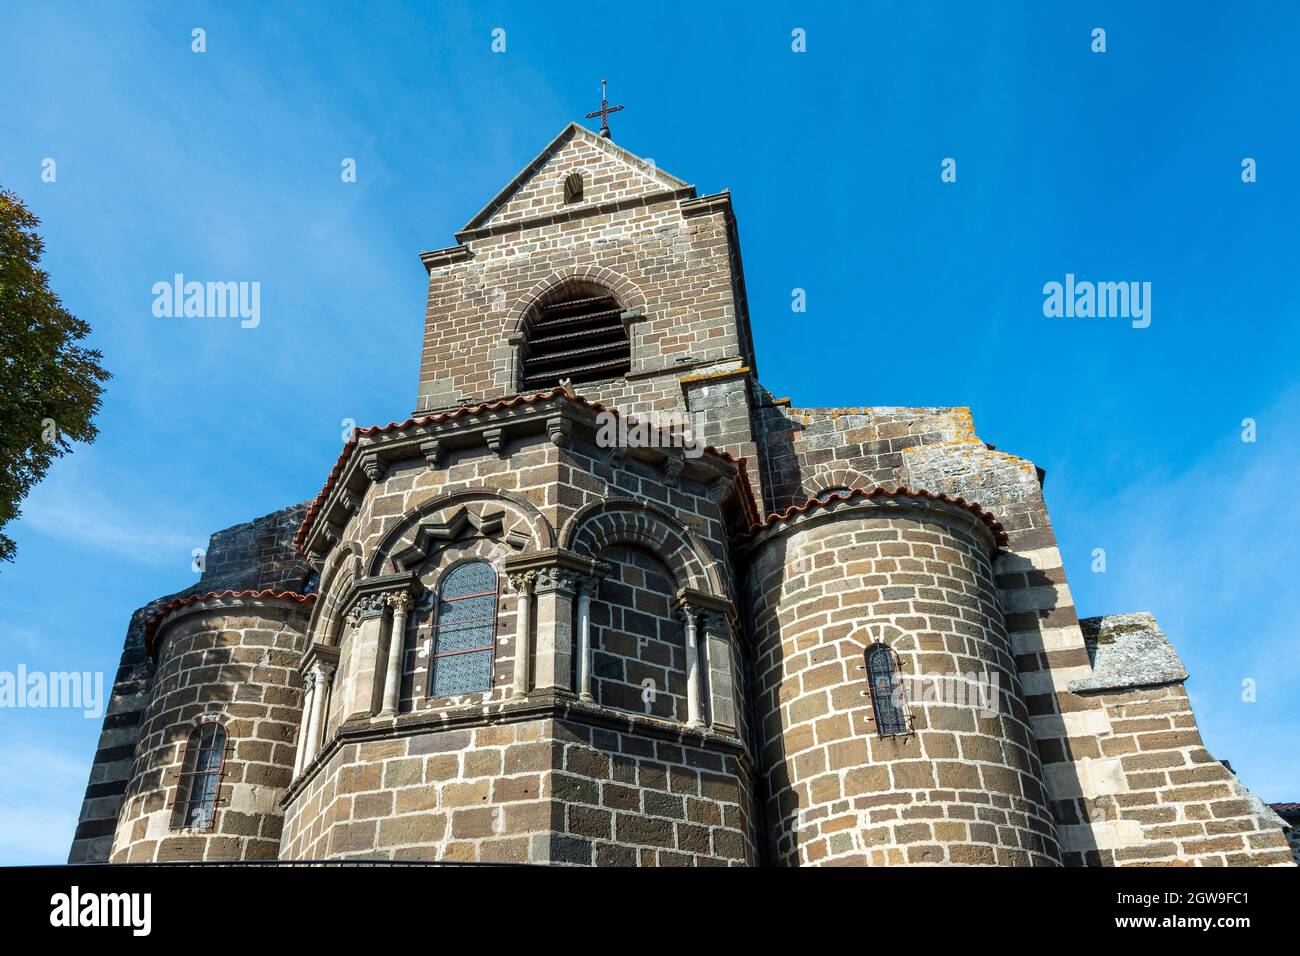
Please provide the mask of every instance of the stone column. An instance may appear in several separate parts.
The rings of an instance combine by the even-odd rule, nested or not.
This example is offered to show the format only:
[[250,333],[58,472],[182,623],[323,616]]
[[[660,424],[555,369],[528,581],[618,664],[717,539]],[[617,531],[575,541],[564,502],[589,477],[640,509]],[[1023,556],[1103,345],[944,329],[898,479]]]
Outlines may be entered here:
[[301,772],[306,762],[305,757],[311,717],[313,712],[317,686],[314,672],[309,671],[303,675],[304,683],[303,710],[298,738],[292,779],[296,779]]
[[306,751],[304,757],[304,767],[310,764],[318,753],[322,734],[331,680],[335,669],[333,664],[317,660],[314,664],[312,672],[315,688],[312,696],[310,721],[308,731]]
[[577,612],[578,646],[577,655],[577,687],[580,699],[590,701],[594,700],[591,689],[592,652],[590,634],[590,615],[591,601],[599,584],[599,579],[594,576],[583,576],[578,583],[579,588]]
[[531,594],[535,577],[535,572],[523,572],[509,575],[509,581],[517,594],[515,656],[512,691],[512,696],[517,697],[525,696],[529,689],[529,672],[531,652],[530,631]]
[[348,655],[347,679],[341,689],[343,693],[343,720],[360,716],[369,717],[378,712],[382,702],[382,683],[386,669],[378,660],[387,606],[384,593],[370,593],[359,596],[347,617],[347,623],[353,627]]
[[727,615],[714,611],[709,611],[703,615],[704,643],[707,666],[707,683],[709,706],[709,723],[715,729],[734,733],[738,728],[738,724],[730,624]]
[[687,684],[687,721],[690,726],[697,727],[704,725],[700,713],[700,674],[697,629],[698,612],[689,606],[681,606],[680,612],[685,629]]
[[393,618],[390,631],[381,715],[392,716],[398,713],[404,654],[404,639],[408,613],[414,603],[408,591],[399,591],[386,595],[386,602],[393,612]]
[[536,672],[534,684],[537,689],[556,689],[571,690],[571,677],[573,662],[573,600],[578,576],[575,572],[555,567],[539,569],[535,584],[536,604]]

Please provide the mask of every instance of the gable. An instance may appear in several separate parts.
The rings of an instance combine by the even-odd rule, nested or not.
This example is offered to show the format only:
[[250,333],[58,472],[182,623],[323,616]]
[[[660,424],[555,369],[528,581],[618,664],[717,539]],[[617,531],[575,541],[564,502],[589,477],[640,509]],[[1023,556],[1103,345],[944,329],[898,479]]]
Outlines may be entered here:
[[[465,225],[461,233],[486,227],[520,223],[537,217],[673,192],[689,197],[695,194],[693,187],[622,148],[572,122],[489,203]],[[577,171],[583,178],[582,197],[576,201],[565,202],[564,179]]]

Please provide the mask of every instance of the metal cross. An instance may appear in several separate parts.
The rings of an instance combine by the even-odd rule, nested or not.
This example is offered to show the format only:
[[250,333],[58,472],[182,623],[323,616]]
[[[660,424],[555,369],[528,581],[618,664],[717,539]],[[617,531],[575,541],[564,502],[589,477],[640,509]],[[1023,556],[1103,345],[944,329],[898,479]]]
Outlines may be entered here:
[[608,114],[616,112],[624,109],[623,105],[609,107],[606,95],[606,80],[602,79],[601,83],[602,87],[602,104],[601,109],[587,114],[586,118],[594,118],[599,115],[602,121],[599,135],[605,138],[611,138],[611,135],[608,124]]

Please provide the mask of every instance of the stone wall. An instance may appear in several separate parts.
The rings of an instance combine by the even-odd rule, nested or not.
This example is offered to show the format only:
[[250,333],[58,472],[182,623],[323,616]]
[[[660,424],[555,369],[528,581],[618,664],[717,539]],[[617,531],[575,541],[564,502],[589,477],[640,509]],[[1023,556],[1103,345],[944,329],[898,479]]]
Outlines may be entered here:
[[670,608],[676,588],[669,570],[648,551],[618,545],[601,556],[613,566],[613,573],[602,580],[592,608],[593,692],[596,702],[617,709],[686,721],[686,669],[683,627]]
[[[905,497],[896,499],[836,501],[768,526],[752,540],[748,585],[752,609],[756,685],[754,689],[766,789],[766,817],[772,862],[790,865],[884,865],[934,863],[1023,865],[1059,863],[1060,856],[1026,709],[998,607],[991,563],[993,537],[976,516],[958,506]],[[864,649],[879,641],[896,651],[904,679],[974,675],[987,681],[986,706],[980,706],[972,684],[939,697],[912,700],[912,733],[888,738],[877,734],[864,666]]]
[[311,569],[293,547],[292,540],[307,506],[303,504],[282,509],[258,519],[213,533],[206,550],[204,568],[198,581],[189,587],[151,602],[132,614],[111,692],[69,858],[70,863],[106,862],[110,855],[119,812],[131,772],[155,665],[144,649],[143,622],[167,602],[178,597],[215,591],[257,589],[302,590]]
[[354,858],[462,862],[519,862],[582,865],[753,865],[755,855],[746,778],[735,757],[665,737],[589,725],[587,721],[521,718],[449,731],[411,725],[404,735],[334,744],[322,768],[289,803],[281,858],[291,860]]
[[[278,853],[282,816],[278,802],[289,783],[294,759],[294,746],[302,709],[302,691],[295,671],[304,641],[307,605],[291,601],[229,600],[198,603],[178,610],[162,622],[158,634],[159,657],[129,783],[118,820],[111,858],[113,862],[274,859]],[[173,813],[186,741],[201,720],[214,719],[226,729],[227,743],[214,822],[208,828],[174,827]]]

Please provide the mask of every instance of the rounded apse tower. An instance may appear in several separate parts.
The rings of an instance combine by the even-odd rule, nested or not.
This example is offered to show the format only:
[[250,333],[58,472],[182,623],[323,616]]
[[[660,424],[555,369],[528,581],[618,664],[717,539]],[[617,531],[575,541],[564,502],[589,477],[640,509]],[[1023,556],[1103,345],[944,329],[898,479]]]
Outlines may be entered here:
[[291,778],[303,693],[295,670],[302,653],[308,613],[316,596],[267,590],[184,596],[161,607],[145,624],[145,645],[157,662],[132,771],[114,836],[111,862],[273,860],[278,854],[283,815],[278,803]]
[[1000,865],[1057,865],[1060,855],[1023,696],[1009,648],[991,560],[1005,533],[990,515],[958,499],[905,489],[861,489],[824,495],[769,519],[743,542],[748,562],[746,585],[753,626],[756,722],[771,861],[781,865],[995,864]]

